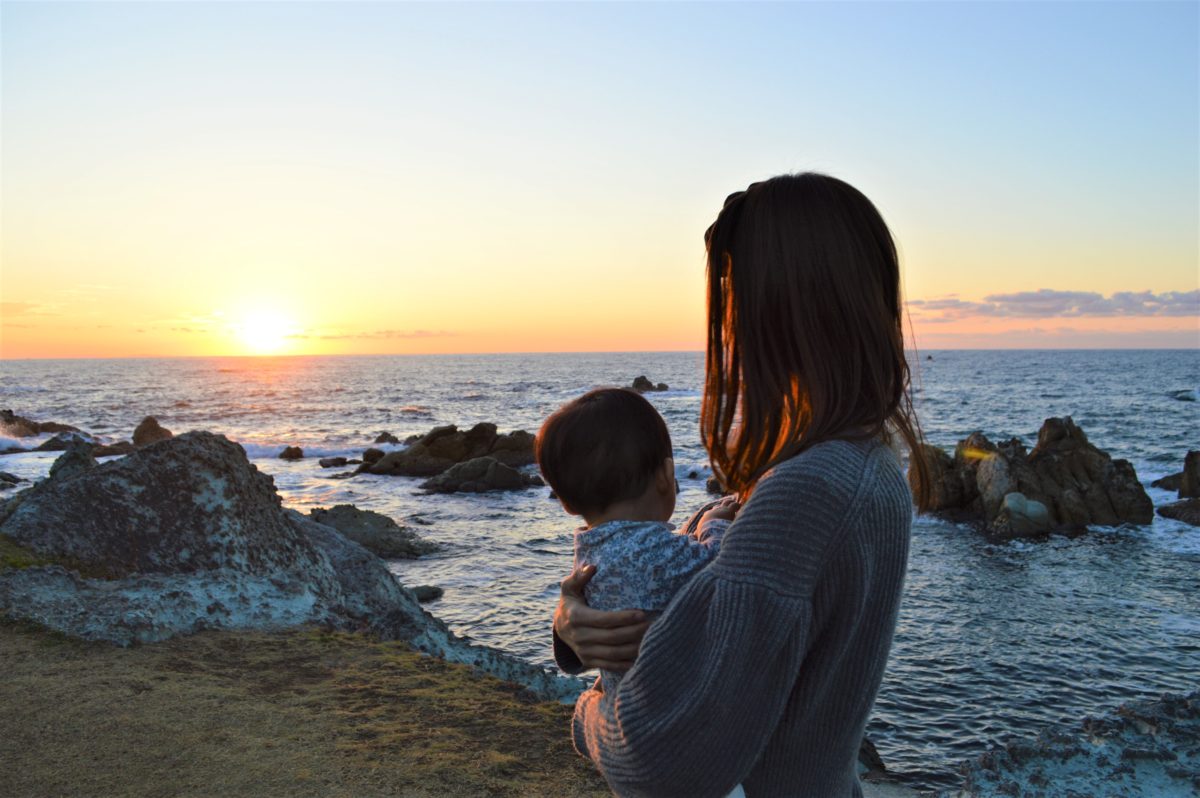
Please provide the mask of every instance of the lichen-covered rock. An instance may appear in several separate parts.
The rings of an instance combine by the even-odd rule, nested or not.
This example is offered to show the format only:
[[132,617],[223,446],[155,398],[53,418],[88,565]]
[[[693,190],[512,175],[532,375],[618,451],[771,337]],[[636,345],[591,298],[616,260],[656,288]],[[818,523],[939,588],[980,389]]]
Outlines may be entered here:
[[508,490],[518,490],[533,486],[539,486],[544,484],[540,478],[533,475],[525,474],[491,457],[480,457],[453,466],[445,472],[422,483],[420,487],[425,490],[438,493],[503,491]]
[[437,551],[439,547],[434,543],[421,538],[415,532],[400,526],[390,517],[373,511],[363,510],[349,504],[341,504],[328,509],[316,507],[309,512],[310,518],[319,523],[335,528],[345,536],[384,559],[411,559]]
[[97,462],[93,454],[93,448],[89,443],[77,439],[70,444],[63,454],[59,456],[51,466],[48,476],[52,479],[64,479],[87,471],[96,466]]
[[[1090,525],[1149,524],[1153,516],[1153,505],[1128,461],[1116,460],[1090,443],[1082,430],[1069,417],[1047,419],[1040,430],[1037,445],[1029,453],[1017,438],[996,445],[979,432],[973,433],[957,445],[953,458],[932,447],[925,448],[934,498],[933,510],[981,520],[990,536],[997,539],[1042,536],[1051,531],[1080,532]],[[915,479],[915,471],[910,471],[910,480]]]
[[173,433],[160,425],[156,418],[152,416],[146,416],[138,425],[132,434],[132,442],[135,447],[141,448],[163,440],[167,440],[173,437]]
[[1086,718],[1075,726],[1053,726],[1029,741],[1013,741],[964,767],[965,784],[961,796],[1019,796],[1026,798],[1157,798],[1200,794],[1200,691],[1185,696],[1167,695],[1156,701],[1138,701],[1121,706],[1115,713],[1099,718]]
[[1162,506],[1157,509],[1158,514],[1163,517],[1181,521],[1193,526],[1200,526],[1200,497],[1182,500]]

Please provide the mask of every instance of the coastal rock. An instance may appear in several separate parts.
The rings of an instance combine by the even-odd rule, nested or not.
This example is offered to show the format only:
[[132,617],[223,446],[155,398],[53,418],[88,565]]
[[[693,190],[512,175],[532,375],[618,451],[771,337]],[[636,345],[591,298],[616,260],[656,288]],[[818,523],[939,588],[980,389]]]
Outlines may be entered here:
[[706,481],[706,491],[711,494],[718,495],[723,495],[725,490],[719,478],[716,475],[708,477]]
[[1194,526],[1200,526],[1200,498],[1190,498],[1162,506],[1157,509],[1158,514],[1163,517],[1181,521]]
[[279,459],[290,460],[304,459],[304,453],[302,448],[297,446],[287,446],[278,454]]
[[341,504],[328,509],[316,508],[310,511],[309,516],[314,521],[332,527],[350,539],[384,559],[411,559],[439,550],[437,545],[421,538],[409,529],[400,526],[391,518],[380,513],[361,509],[349,504]]
[[93,449],[92,445],[80,439],[76,439],[68,447],[52,464],[48,475],[50,479],[65,479],[85,472],[96,466],[97,462],[93,455]]
[[364,455],[364,466],[359,470],[382,475],[432,477],[441,474],[456,464],[487,456],[513,468],[533,463],[533,435],[524,431],[516,431],[499,436],[495,423],[478,423],[465,432],[452,425],[436,427],[413,442],[405,449],[384,454],[373,462]]
[[132,442],[135,447],[141,448],[160,441],[169,439],[173,437],[173,433],[161,426],[155,417],[147,415],[138,425],[133,433]]
[[438,493],[467,492],[479,492],[521,489],[544,484],[539,477],[525,474],[491,457],[480,457],[453,466],[443,473],[422,483],[420,487],[425,490]]
[[1195,795],[1200,788],[1200,690],[1185,696],[1163,695],[1159,700],[1130,702],[1111,714],[1098,718],[1088,718],[1073,726],[1053,726],[1041,732],[1035,739],[1012,741],[964,767],[964,790],[960,796],[1026,796],[1030,798],[1120,798]]
[[33,451],[65,451],[77,442],[90,443],[90,439],[84,433],[76,432],[64,432],[55,435],[49,439],[33,449]]
[[117,443],[111,444],[98,444],[93,448],[92,453],[95,457],[123,456],[131,453],[137,449],[131,441],[118,441]]
[[1186,455],[1178,495],[1180,499],[1200,498],[1200,451],[1189,451]]
[[384,457],[385,453],[381,450],[376,448],[369,448],[363,452],[362,459],[364,464],[374,464],[380,459]]
[[12,437],[31,437],[41,434],[73,433],[82,433],[83,431],[73,426],[54,422],[36,422],[15,414],[11,409],[0,410],[0,430],[6,435]]
[[0,471],[0,490],[8,489],[26,480],[7,472]]
[[390,432],[384,431],[385,432],[380,432],[373,442],[376,444],[399,444],[400,440]]
[[412,592],[420,603],[424,603],[441,598],[444,594],[443,588],[431,585],[422,585],[411,588]]
[[651,392],[659,392],[669,390],[669,386],[665,383],[652,383],[645,375],[641,375],[634,379],[631,385],[632,389],[640,393]]
[[[1090,443],[1082,430],[1069,417],[1047,419],[1040,430],[1037,445],[1029,453],[1017,438],[996,445],[978,431],[958,443],[953,458],[931,446],[924,449],[930,466],[934,510],[956,516],[982,521],[988,535],[998,540],[1043,536],[1050,532],[1081,532],[1090,525],[1149,524],[1153,516],[1153,506],[1128,460],[1116,460]],[[916,471],[910,471],[910,481],[915,481]]]
[[1151,482],[1151,486],[1157,488],[1172,491],[1179,491],[1182,483],[1183,476],[1183,472],[1171,474]]
[[348,464],[348,459],[344,457],[319,458],[318,464],[322,468],[342,467]]
[[452,634],[442,622],[424,612],[410,592],[402,588],[379,558],[332,527],[283,507],[271,478],[250,464],[241,446],[208,432],[191,432],[93,467],[47,478],[0,505],[0,534],[54,564],[0,568],[0,611],[10,619],[32,621],[71,636],[120,644],[155,641],[208,628],[279,628],[303,623],[370,632],[384,639],[404,639],[420,651],[479,668],[502,679],[521,683],[544,698],[561,700],[575,696],[585,687],[583,680],[557,676],[492,649],[472,645]]

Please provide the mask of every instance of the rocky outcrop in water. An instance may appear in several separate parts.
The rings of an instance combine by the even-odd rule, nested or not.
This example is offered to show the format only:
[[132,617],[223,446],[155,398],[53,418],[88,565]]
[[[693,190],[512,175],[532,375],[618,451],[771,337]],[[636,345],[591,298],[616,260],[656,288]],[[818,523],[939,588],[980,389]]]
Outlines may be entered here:
[[0,471],[0,490],[9,489],[26,480],[7,472]]
[[250,463],[241,447],[218,435],[194,431],[139,450],[126,457],[95,466],[80,451],[64,455],[50,477],[0,503],[0,533],[51,564],[0,568],[0,609],[8,618],[32,621],[71,636],[120,644],[155,641],[208,628],[276,628],[300,624],[317,624],[346,630],[367,630],[386,639],[404,639],[423,651],[475,666],[506,680],[521,682],[545,697],[560,698],[577,695],[583,682],[560,678],[494,650],[470,645],[450,633],[444,624],[421,610],[414,596],[397,582],[379,558],[332,527],[282,507],[272,479]]
[[71,433],[82,433],[83,431],[73,426],[56,422],[37,422],[15,414],[11,409],[0,410],[0,432],[11,437],[31,437],[42,434]]
[[152,416],[146,416],[138,425],[133,432],[132,441],[134,447],[141,448],[163,440],[167,440],[173,437],[173,433],[160,425],[156,418]]
[[454,425],[437,427],[412,442],[406,449],[383,454],[372,462],[368,454],[376,449],[364,452],[364,464],[360,470],[382,475],[417,476],[431,477],[441,474],[456,464],[487,456],[513,468],[533,464],[533,434],[520,430],[500,435],[495,424],[481,423],[466,431],[461,431]]
[[1068,417],[1047,419],[1039,432],[1037,445],[1029,453],[1017,438],[996,445],[978,431],[959,442],[952,457],[938,448],[926,445],[924,451],[930,467],[934,510],[955,518],[981,521],[990,537],[999,540],[1042,536],[1052,532],[1082,532],[1090,525],[1150,524],[1154,508],[1128,460],[1116,460],[1090,443],[1083,431]]
[[1031,741],[1016,741],[986,755],[964,768],[965,782],[961,796],[1020,796],[1024,798],[1159,798],[1200,794],[1200,690],[1185,696],[1165,695],[1157,701],[1130,702],[1106,717],[1085,719],[1075,727],[1057,726],[1044,731]]
[[375,444],[399,444],[400,440],[390,432],[384,431],[378,434],[374,441]]
[[1200,499],[1193,498],[1179,501],[1162,506],[1157,509],[1158,514],[1163,517],[1181,521],[1193,526],[1200,526]]
[[540,477],[523,473],[499,461],[492,456],[476,458],[453,466],[444,472],[424,482],[419,486],[424,490],[436,493],[504,491],[545,485]]
[[384,559],[413,559],[438,550],[437,545],[420,537],[414,532],[397,524],[392,518],[377,512],[360,509],[348,503],[328,508],[315,508],[309,511],[309,517],[316,522],[335,528],[345,536]]
[[631,385],[632,389],[640,393],[651,392],[659,392],[669,390],[669,386],[665,383],[652,383],[645,375],[641,375],[634,379]]
[[297,446],[287,446],[282,450],[278,456],[279,459],[288,460],[296,460],[303,459],[305,455],[302,448]]

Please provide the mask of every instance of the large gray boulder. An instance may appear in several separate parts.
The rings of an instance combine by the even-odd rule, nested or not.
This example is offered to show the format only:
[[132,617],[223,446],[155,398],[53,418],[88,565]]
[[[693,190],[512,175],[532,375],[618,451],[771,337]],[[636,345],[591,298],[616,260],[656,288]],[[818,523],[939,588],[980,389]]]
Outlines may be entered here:
[[[1085,434],[1069,417],[1047,419],[1039,432],[1037,445],[1029,452],[1017,438],[996,445],[978,431],[958,443],[953,457],[933,447],[925,447],[926,460],[930,464],[933,510],[982,522],[989,536],[999,540],[1041,536],[1054,531],[1079,532],[1091,525],[1150,524],[1155,510],[1129,461],[1116,460],[1089,442]],[[910,481],[917,473],[911,470]]]
[[383,514],[358,508],[348,503],[328,508],[313,508],[309,514],[310,518],[319,523],[335,528],[343,535],[384,559],[412,559],[437,551],[439,547],[434,543],[424,539],[408,528],[399,526],[393,519]]
[[283,507],[271,478],[251,464],[240,446],[210,432],[191,432],[151,445],[119,459],[96,465],[69,451],[52,476],[0,503],[0,533],[52,564],[20,568],[0,566],[0,612],[10,618],[31,621],[72,636],[124,645],[155,641],[208,628],[279,628],[303,624],[367,631],[385,639],[403,639],[422,651],[472,665],[507,680],[520,682],[545,697],[562,699],[578,694],[584,685],[579,679],[563,679],[497,651],[466,643],[421,609],[414,595],[397,582],[381,559],[330,526]]

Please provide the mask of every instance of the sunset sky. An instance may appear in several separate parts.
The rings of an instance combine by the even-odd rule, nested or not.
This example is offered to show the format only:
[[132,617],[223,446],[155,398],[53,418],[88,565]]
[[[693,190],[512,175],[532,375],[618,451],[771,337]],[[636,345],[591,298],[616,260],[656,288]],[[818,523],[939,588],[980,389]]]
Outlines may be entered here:
[[774,173],[814,169],[844,177],[876,201],[900,243],[912,322],[919,347],[1200,347],[1200,3],[395,4],[387,3],[2,3],[0,27],[0,357],[701,349],[703,342],[703,233],[728,193]]

